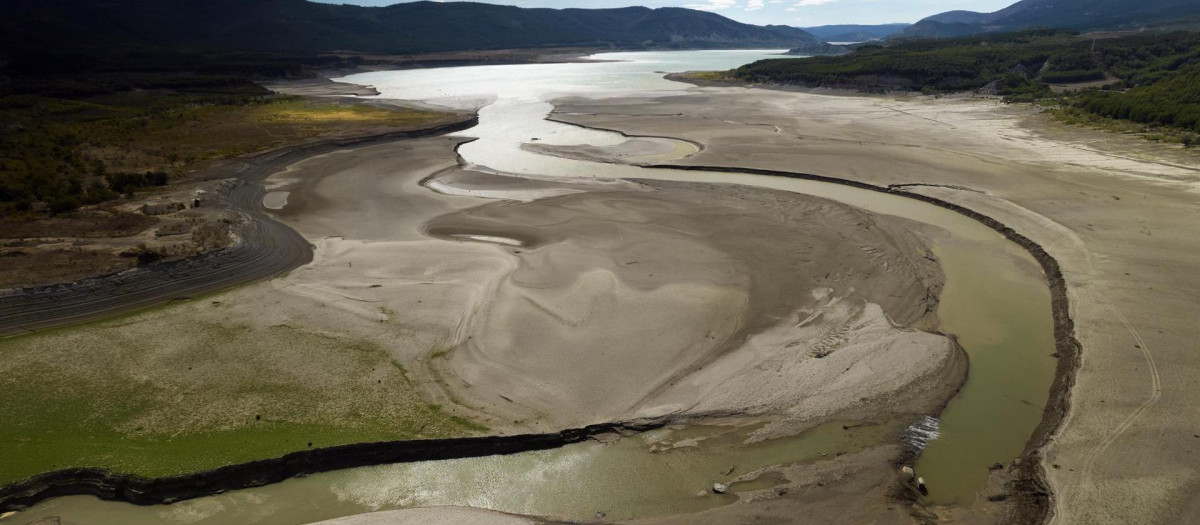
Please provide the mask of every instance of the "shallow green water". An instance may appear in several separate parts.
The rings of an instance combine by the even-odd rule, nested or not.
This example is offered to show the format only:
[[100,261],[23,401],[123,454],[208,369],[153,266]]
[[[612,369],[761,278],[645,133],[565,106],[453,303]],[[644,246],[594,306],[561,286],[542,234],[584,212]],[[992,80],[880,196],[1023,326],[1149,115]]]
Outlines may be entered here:
[[970,503],[986,483],[990,465],[1016,459],[1040,421],[1057,365],[1050,294],[1042,269],[1027,252],[989,228],[958,213],[904,197],[832,184],[770,176],[663,170],[641,170],[642,178],[730,183],[793,191],[833,199],[878,213],[898,216],[937,227],[945,233],[932,236],[932,246],[946,277],[938,312],[941,332],[955,335],[971,360],[968,381],[936,422],[936,434],[914,467],[930,488],[929,500],[939,504]]
[[[592,520],[601,513],[608,520],[694,512],[736,501],[737,494],[716,495],[711,492],[712,483],[724,483],[761,467],[831,457],[895,439],[903,425],[899,423],[844,429],[841,423],[830,423],[799,436],[743,445],[750,428],[700,427],[649,432],[607,444],[588,442],[553,450],[501,456],[380,466],[320,474],[259,488],[156,507],[140,507],[81,496],[59,498],[0,522],[22,523],[50,516],[60,516],[64,525],[120,524],[125,525],[179,524],[202,525],[248,524],[265,525],[291,525],[374,511],[419,506],[470,506],[574,520]],[[783,480],[778,474],[769,474],[732,487],[733,492],[766,489]]]
[[938,312],[942,330],[956,334],[970,357],[970,371],[966,386],[941,415],[940,436],[929,443],[915,468],[927,481],[932,501],[944,503],[967,503],[987,480],[989,464],[1008,462],[1018,456],[1043,415],[1056,366],[1050,293],[1044,282],[1029,275],[1036,271],[1031,260],[995,265],[995,258],[1007,256],[952,243],[935,246],[935,253],[942,263],[947,280]]

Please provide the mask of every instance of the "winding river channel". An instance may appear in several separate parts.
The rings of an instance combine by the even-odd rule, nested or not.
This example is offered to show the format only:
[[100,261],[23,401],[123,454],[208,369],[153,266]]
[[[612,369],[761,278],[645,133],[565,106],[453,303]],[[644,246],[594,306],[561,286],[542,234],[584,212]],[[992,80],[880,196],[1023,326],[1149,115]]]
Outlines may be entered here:
[[[937,421],[922,422],[924,435],[930,438],[915,467],[929,484],[932,503],[961,505],[977,497],[988,478],[988,466],[1016,459],[1041,419],[1056,366],[1050,294],[1040,265],[1023,249],[982,224],[956,212],[902,196],[823,182],[751,174],[646,168],[551,157],[523,150],[520,145],[535,141],[552,145],[616,145],[628,139],[619,134],[546,121],[555,96],[617,97],[631,94],[687,92],[687,86],[662,79],[664,72],[729,68],[768,56],[759,50],[604,54],[594,63],[494,66],[364,73],[340,80],[377,87],[383,97],[480,110],[480,125],[459,134],[480,139],[459,148],[466,163],[503,173],[540,177],[632,178],[736,184],[792,191],[836,200],[881,214],[922,222],[947,278],[938,311],[941,332],[955,335],[971,359],[968,382]],[[903,439],[911,420],[844,429],[841,423],[825,424],[799,436],[744,445],[747,428],[711,427],[665,429],[620,439],[612,444],[589,442],[554,450],[502,456],[359,468],[309,476],[270,486],[157,507],[140,507],[83,497],[65,497],[43,503],[14,518],[19,524],[45,516],[60,516],[63,523],[145,523],[297,524],[378,510],[416,506],[461,505],[569,519],[618,519],[695,511],[735,501],[739,491],[770,487],[770,476],[732,487],[731,495],[706,495],[705,487],[769,465],[808,461]],[[670,163],[671,158],[642,159]]]

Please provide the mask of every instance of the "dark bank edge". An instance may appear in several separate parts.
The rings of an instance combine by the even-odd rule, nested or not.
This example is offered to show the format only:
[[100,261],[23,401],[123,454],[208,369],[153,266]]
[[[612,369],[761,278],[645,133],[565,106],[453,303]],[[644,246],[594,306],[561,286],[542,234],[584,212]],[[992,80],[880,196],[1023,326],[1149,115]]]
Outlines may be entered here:
[[290,453],[281,457],[227,466],[196,473],[160,478],[146,478],[116,473],[110,470],[94,468],[73,468],[46,473],[0,488],[0,512],[19,511],[51,498],[76,495],[90,495],[105,500],[126,502],[137,505],[159,505],[276,483],[296,477],[337,470],[375,465],[500,455],[558,448],[587,440],[602,434],[640,432],[661,428],[667,424],[664,419],[633,422],[606,423],[565,430],[556,433],[382,442],[344,445]]

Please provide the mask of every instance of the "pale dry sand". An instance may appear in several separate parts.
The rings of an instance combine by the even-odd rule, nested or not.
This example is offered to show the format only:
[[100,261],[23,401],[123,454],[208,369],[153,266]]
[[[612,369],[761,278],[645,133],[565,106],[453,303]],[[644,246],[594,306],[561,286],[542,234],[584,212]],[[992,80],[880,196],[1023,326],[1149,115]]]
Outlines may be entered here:
[[[279,176],[279,186],[294,192],[280,217],[320,244],[314,264],[293,273],[294,283],[283,290],[348,314],[305,316],[306,326],[336,325],[357,334],[378,332],[378,311],[390,312],[388,322],[406,327],[405,336],[387,342],[395,358],[419,377],[427,394],[498,430],[550,430],[605,421],[685,413],[690,416],[739,414],[784,415],[798,398],[811,397],[810,412],[789,418],[793,431],[864,406],[862,396],[902,414],[929,412],[939,407],[964,373],[961,353],[944,337],[899,328],[919,324],[933,308],[941,276],[922,244],[901,226],[828,201],[784,193],[724,186],[608,181],[564,183],[518,179],[456,169],[448,138],[373,149],[351,159],[335,156],[310,161]],[[785,363],[809,374],[804,381],[778,381],[770,403],[748,393],[763,380],[751,371],[767,362]],[[912,389],[919,396],[894,395],[915,381],[937,387]],[[889,374],[871,374],[872,358],[888,364]],[[739,402],[716,400],[743,391]],[[314,305],[288,302],[301,311]],[[403,157],[404,171],[393,169]]]
[[523,149],[537,153],[587,161],[605,162],[613,159],[634,164],[648,164],[661,161],[675,160],[692,156],[701,150],[700,146],[688,142],[656,137],[632,137],[615,147],[604,147],[588,145],[564,146],[540,143],[531,143],[521,144]]
[[[655,182],[623,190],[594,191],[524,203],[499,203],[439,217],[426,224],[429,233],[453,240],[467,235],[514,240],[517,265],[476,313],[477,317],[442,369],[462,381],[449,383],[467,404],[487,407],[487,412],[522,421],[538,421],[561,427],[633,417],[728,415],[789,415],[791,432],[841,414],[879,395],[868,418],[933,411],[956,385],[966,363],[945,337],[896,327],[918,324],[934,307],[941,273],[922,245],[901,225],[828,201],[787,193],[731,186]],[[938,387],[939,393],[920,388],[903,393],[917,376]]]
[[[389,424],[422,427],[421,400],[502,433],[558,430],[600,422],[663,415],[691,418],[738,415],[777,417],[775,432],[792,432],[839,417],[875,418],[936,412],[966,373],[961,351],[946,338],[911,329],[928,325],[942,277],[922,242],[903,224],[823,199],[733,186],[613,181],[535,182],[459,169],[454,148],[464,139],[435,137],[336,152],[305,160],[270,178],[273,191],[288,192],[287,204],[273,213],[315,245],[313,262],[266,283],[89,329],[59,332],[31,339],[0,369],[59,360],[75,363],[79,373],[48,373],[79,391],[130,381],[157,385],[171,394],[114,424],[120,431],[177,433],[239,428],[264,413],[282,421],[353,426],[366,413]],[[107,339],[129,342],[120,354],[97,352]],[[189,392],[201,393],[185,412],[171,408]],[[272,386],[255,390],[256,376]],[[445,423],[429,430],[446,433]]]
[[883,185],[918,185],[907,188],[965,206],[995,218],[1042,245],[1063,267],[1083,356],[1066,423],[1048,448],[1045,468],[1055,494],[1054,521],[1058,523],[1192,523],[1200,518],[1200,420],[1196,416],[1200,363],[1193,354],[1200,336],[1200,272],[1196,271],[1200,242],[1200,161],[1194,153],[1129,137],[1062,127],[1026,108],[1005,106],[990,100],[836,96],[733,88],[705,88],[690,96],[593,101],[561,100],[553,118],[637,135],[674,136],[703,143],[706,149],[681,163],[761,168],[813,173]]

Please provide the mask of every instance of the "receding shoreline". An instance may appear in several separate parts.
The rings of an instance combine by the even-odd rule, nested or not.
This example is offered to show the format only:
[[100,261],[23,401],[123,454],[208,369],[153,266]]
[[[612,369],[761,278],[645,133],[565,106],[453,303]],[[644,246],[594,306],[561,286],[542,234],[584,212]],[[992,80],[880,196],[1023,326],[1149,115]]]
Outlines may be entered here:
[[0,296],[0,338],[66,324],[77,323],[129,312],[282,274],[312,260],[312,250],[307,240],[263,211],[262,200],[266,192],[262,182],[270,175],[289,165],[308,158],[343,149],[373,145],[392,141],[440,135],[468,129],[477,125],[478,117],[473,115],[435,126],[413,130],[394,131],[362,137],[319,140],[259,153],[201,171],[196,177],[207,179],[238,177],[238,183],[225,197],[222,206],[248,216],[251,220],[237,233],[244,241],[233,247],[199,256],[75,282],[14,290]]
[[[1074,341],[1073,326],[1067,308],[1064,283],[1056,260],[1049,256],[1041,247],[998,221],[969,209],[930,197],[901,190],[897,187],[883,187],[837,178],[780,171],[745,169],[739,168],[656,165],[648,167],[690,170],[723,171],[801,178],[838,184],[909,197],[958,212],[985,225],[1021,246],[1037,259],[1049,281],[1054,305],[1056,345],[1060,355],[1055,382],[1055,389],[1041,424],[1026,446],[1027,451],[1021,458],[1035,458],[1040,451],[1035,444],[1039,435],[1049,436],[1061,421],[1061,411],[1056,421],[1049,421],[1054,405],[1066,406],[1068,381],[1064,381],[1064,367],[1074,370],[1067,361],[1078,362],[1078,343]],[[1037,486],[1022,487],[1018,495],[1031,502],[1022,503],[1021,509],[1028,512],[1027,516],[1039,516],[1039,520],[1045,517],[1049,508],[1047,501],[1050,496],[1044,489],[1045,485],[1041,480],[1041,469],[1022,460],[1022,477],[1019,481],[1032,480]],[[1027,466],[1034,471],[1033,475],[1023,475]],[[1065,347],[1071,348],[1070,352],[1062,352]],[[1057,402],[1057,395],[1061,394],[1061,402]],[[1067,341],[1062,336],[1063,332],[1068,335]],[[1049,427],[1048,431],[1043,432],[1043,427]],[[1065,325],[1066,331],[1059,329]],[[1071,355],[1071,360],[1063,358]]]
[[[0,511],[23,509],[44,500],[60,496],[83,494],[141,505],[160,504],[273,483],[312,473],[379,464],[511,453],[560,447],[609,432],[648,430],[666,425],[665,420],[645,423],[607,423],[549,434],[395,442],[351,445],[293,453],[279,458],[233,465],[190,475],[152,479],[126,476],[99,469],[69,469],[36,476],[0,489]],[[1052,496],[1046,485],[1040,459],[1041,449],[1061,423],[1069,401],[1069,389],[1079,362],[1079,345],[1075,338],[1064,281],[1057,261],[1038,244],[996,220],[967,208],[935,198],[898,189],[820,175],[757,169],[668,165],[654,165],[649,168],[709,171],[790,177],[838,184],[911,198],[957,212],[991,228],[1029,252],[1041,265],[1050,286],[1053,305],[1056,347],[1060,355],[1051,397],[1041,423],[1029,441],[1019,463],[1019,475],[1013,487],[1021,522],[1043,522],[1048,516]]]

